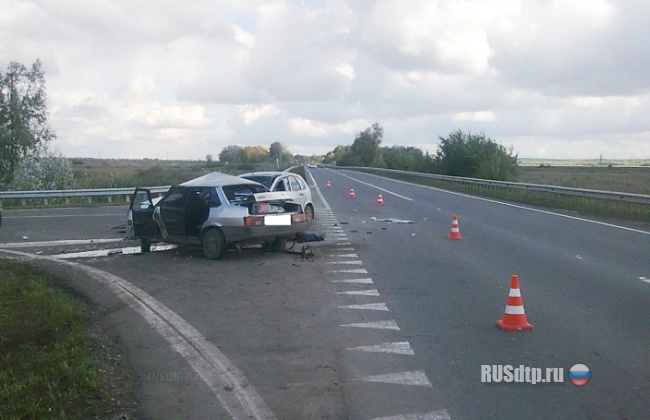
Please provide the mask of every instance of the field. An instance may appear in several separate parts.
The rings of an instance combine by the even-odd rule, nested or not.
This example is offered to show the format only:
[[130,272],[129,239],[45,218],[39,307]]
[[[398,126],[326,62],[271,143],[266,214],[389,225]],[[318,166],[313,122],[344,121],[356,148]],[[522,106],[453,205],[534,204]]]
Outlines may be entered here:
[[[142,160],[71,159],[74,176],[74,189],[125,188],[140,186],[152,186],[175,185],[213,171],[217,171],[235,175],[247,172],[278,169],[268,164],[251,164],[229,165],[217,162],[146,159]],[[522,160],[520,165],[518,183],[559,186],[583,189],[650,195],[650,161],[611,161],[604,166],[592,161],[544,161]],[[650,210],[648,205],[591,199],[551,194],[506,190],[487,190],[483,188],[465,187],[431,180],[423,183],[433,186],[558,209],[564,209],[582,214],[595,215],[648,222],[650,221]],[[42,199],[7,199],[2,202],[3,207],[42,206]],[[85,198],[74,198],[67,201],[52,198],[47,205],[51,206],[70,205],[88,205]],[[109,198],[98,198],[91,205],[107,203]],[[415,177],[407,177],[412,181],[421,182]]]
[[594,167],[576,166],[548,167],[520,166],[519,182],[524,183],[550,185],[587,189],[632,193],[650,195],[650,166],[644,167]]
[[[276,168],[257,165],[224,165],[217,163],[208,164],[204,161],[183,161],[150,159],[133,160],[71,159],[77,188],[108,188],[167,185],[176,184],[215,170],[227,173],[236,174],[256,170],[272,170]],[[650,161],[611,161],[605,165],[598,166],[595,161],[556,161],[522,160],[518,182],[536,184],[553,185],[578,188],[633,193],[650,195]]]

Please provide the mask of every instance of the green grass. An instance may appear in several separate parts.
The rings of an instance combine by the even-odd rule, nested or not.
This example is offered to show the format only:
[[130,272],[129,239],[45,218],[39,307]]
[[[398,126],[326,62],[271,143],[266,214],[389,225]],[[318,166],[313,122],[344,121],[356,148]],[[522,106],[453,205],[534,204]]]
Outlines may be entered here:
[[560,167],[556,166],[533,167],[521,166],[519,170],[519,177],[518,182],[525,183],[562,186],[582,189],[586,189],[632,193],[650,195],[650,166],[642,167],[582,167],[574,166],[570,167],[564,166]]
[[0,259],[0,418],[90,418],[106,403],[107,396],[102,390],[102,382],[98,372],[102,363],[93,357],[92,344],[88,336],[88,305],[69,291],[63,288],[63,281],[36,266],[12,260]]

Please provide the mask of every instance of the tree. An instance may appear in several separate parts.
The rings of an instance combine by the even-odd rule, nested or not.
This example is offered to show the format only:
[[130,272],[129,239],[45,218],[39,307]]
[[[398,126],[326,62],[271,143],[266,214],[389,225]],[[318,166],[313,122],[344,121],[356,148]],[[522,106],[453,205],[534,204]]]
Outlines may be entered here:
[[12,184],[12,189],[17,191],[38,190],[58,190],[65,189],[72,183],[73,177],[73,173],[67,161],[58,150],[51,150],[42,142],[36,149],[30,152],[19,161],[16,167]]
[[458,130],[453,132],[446,138],[441,137],[438,151],[436,155],[436,163],[443,174],[454,176],[469,177],[497,180],[516,180],[518,167],[517,156],[512,154],[512,148],[508,149],[482,134],[475,135]]
[[44,74],[41,68],[41,63],[38,59],[30,69],[19,63],[15,62],[10,63],[5,74],[0,73],[0,184],[11,185],[19,162],[29,154],[39,150],[46,150],[38,148],[55,138],[55,134],[48,126],[48,113],[46,105],[46,95]]
[[243,162],[244,155],[244,151],[242,147],[235,145],[229,145],[223,149],[219,154],[219,161],[223,163],[237,164]]
[[346,157],[349,152],[350,146],[338,145],[334,150],[327,153],[323,160],[324,163],[331,163],[339,165],[342,165],[342,162],[344,162]]
[[243,150],[243,158],[242,163],[253,163],[257,164],[262,163],[268,160],[268,151],[262,146],[245,146]]
[[383,129],[376,122],[372,126],[360,133],[354,141],[348,153],[341,164],[347,166],[383,167],[385,166],[380,145],[383,138]]
[[383,157],[387,168],[392,169],[419,172],[432,172],[433,166],[433,162],[431,156],[427,153],[426,155],[421,149],[410,146],[408,147],[402,146],[393,146],[389,148],[383,148]]
[[282,167],[290,166],[293,162],[294,158],[288,151],[282,143],[278,142],[275,142],[270,145],[268,154],[270,159],[273,164],[276,164]]

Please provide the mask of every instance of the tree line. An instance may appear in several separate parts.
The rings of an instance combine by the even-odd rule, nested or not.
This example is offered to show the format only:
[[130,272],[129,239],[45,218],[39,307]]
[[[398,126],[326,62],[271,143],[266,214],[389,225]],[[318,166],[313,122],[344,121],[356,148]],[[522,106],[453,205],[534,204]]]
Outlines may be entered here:
[[518,157],[511,149],[499,144],[482,133],[478,134],[468,133],[458,130],[452,132],[446,137],[440,137],[437,151],[434,155],[411,146],[402,146],[382,147],[383,128],[376,123],[359,133],[352,144],[347,146],[340,145],[325,155],[324,162],[341,166],[371,167],[440,174],[454,176],[507,181],[517,180],[518,166]]

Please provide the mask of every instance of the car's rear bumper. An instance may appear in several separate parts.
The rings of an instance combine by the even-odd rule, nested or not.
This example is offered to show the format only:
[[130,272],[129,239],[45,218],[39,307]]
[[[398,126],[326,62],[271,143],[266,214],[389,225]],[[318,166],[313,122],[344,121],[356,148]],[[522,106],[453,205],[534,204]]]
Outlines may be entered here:
[[307,230],[308,226],[307,222],[295,223],[289,226],[278,226],[230,227],[226,226],[220,227],[225,237],[226,243],[249,242],[261,242],[274,239],[279,237],[290,238]]

